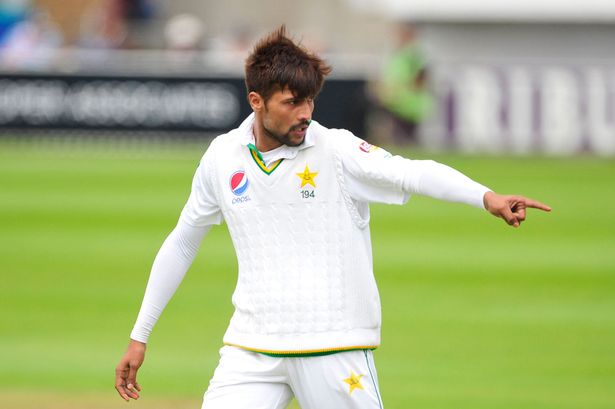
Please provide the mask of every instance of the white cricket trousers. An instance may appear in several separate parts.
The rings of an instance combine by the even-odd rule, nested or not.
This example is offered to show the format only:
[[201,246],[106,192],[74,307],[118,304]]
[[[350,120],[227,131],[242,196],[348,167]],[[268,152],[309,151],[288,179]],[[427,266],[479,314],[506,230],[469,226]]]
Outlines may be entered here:
[[294,395],[302,409],[383,409],[372,352],[368,350],[347,351],[324,356],[304,357],[272,357],[230,346],[225,346],[220,349],[220,360],[204,397],[202,409],[285,409]]

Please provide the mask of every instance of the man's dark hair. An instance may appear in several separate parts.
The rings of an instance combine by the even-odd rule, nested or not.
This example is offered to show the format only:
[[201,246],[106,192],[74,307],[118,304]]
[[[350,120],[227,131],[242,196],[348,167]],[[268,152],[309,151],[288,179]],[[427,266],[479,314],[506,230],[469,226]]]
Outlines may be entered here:
[[274,92],[288,88],[296,98],[314,98],[321,90],[325,76],[331,72],[331,67],[327,66],[323,60],[286,36],[286,27],[283,25],[275,31],[267,35],[256,44],[253,51],[246,60],[245,68],[247,93],[256,92],[267,101]]

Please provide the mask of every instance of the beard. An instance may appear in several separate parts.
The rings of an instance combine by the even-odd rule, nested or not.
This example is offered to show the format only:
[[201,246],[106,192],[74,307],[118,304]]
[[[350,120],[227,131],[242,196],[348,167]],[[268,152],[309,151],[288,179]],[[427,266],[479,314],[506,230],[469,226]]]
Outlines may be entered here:
[[310,121],[302,121],[301,123],[291,126],[287,132],[282,134],[282,133],[275,132],[269,129],[263,124],[263,128],[266,134],[280,143],[287,146],[294,147],[301,145],[304,141],[305,138],[302,138],[299,142],[295,142],[292,140],[291,133],[292,132],[310,124]]

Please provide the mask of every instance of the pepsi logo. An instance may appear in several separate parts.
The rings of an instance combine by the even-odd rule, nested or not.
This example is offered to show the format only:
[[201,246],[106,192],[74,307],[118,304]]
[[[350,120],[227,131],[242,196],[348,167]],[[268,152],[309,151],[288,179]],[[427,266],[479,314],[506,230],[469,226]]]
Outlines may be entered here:
[[243,195],[246,191],[248,189],[249,183],[247,176],[243,170],[241,170],[233,173],[230,178],[230,186],[231,190],[234,195],[239,196]]

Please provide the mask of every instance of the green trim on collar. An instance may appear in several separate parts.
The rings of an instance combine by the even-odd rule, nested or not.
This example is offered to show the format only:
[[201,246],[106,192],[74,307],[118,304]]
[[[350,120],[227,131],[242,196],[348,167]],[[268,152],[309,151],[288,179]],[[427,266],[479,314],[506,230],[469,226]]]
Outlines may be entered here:
[[277,169],[283,160],[284,159],[280,159],[272,164],[271,166],[267,167],[264,162],[263,158],[261,154],[255,146],[255,145],[251,143],[247,145],[250,151],[251,156],[259,168],[265,173],[269,175],[276,169]]

